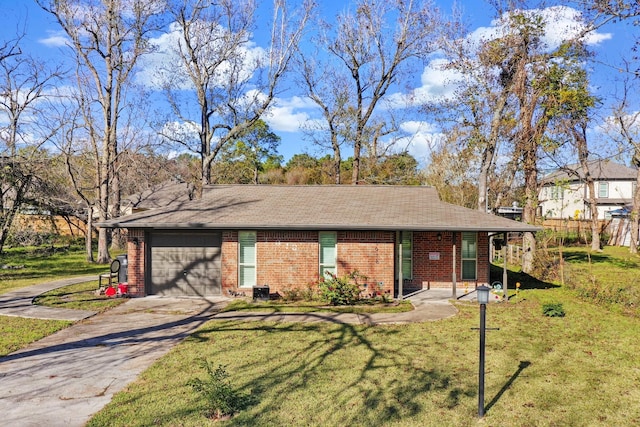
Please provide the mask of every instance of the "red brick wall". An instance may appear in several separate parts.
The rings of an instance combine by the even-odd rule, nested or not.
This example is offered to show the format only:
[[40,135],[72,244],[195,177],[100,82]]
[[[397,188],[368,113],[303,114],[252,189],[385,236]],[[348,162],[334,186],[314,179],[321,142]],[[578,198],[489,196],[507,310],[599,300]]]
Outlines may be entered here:
[[[453,257],[452,252],[453,232],[441,232],[442,240],[437,239],[438,233],[430,232],[413,232],[413,279],[407,283],[425,288],[429,287],[452,287],[452,269]],[[477,248],[477,284],[488,283],[489,279],[489,261],[488,234],[481,231],[478,235]],[[462,284],[461,259],[461,245],[462,233],[456,232],[456,275],[458,284]],[[429,254],[439,254],[439,259],[430,259]]]
[[477,278],[478,284],[488,284],[490,280],[489,244],[489,240],[488,233],[484,232],[478,233],[477,273]]
[[128,253],[128,278],[128,293],[132,296],[145,296],[145,252],[146,244],[143,230],[135,229],[131,229],[128,233],[127,251]]
[[233,291],[237,290],[238,282],[238,231],[223,231],[222,234],[221,260],[222,290],[223,295],[228,295],[228,291],[233,290]]
[[[257,285],[269,285],[271,293],[282,293],[282,291],[296,287],[304,287],[311,283],[316,283],[319,278],[319,251],[317,231],[258,231],[256,236],[257,276]],[[382,289],[393,293],[394,273],[394,232],[338,232],[337,237],[337,269],[340,276],[356,271],[367,277],[366,284],[382,284]],[[238,253],[237,232],[223,232],[222,264],[223,286],[225,295],[230,291],[248,291],[238,288],[238,274],[237,259]]]
[[[257,231],[257,285],[269,285],[271,293],[279,292],[297,286],[303,287],[318,280],[319,258],[318,231]],[[382,284],[382,290],[393,292],[396,276],[394,259],[396,255],[395,231],[369,231],[347,232],[337,232],[337,264],[339,277],[356,270],[367,278],[366,283],[371,286]],[[452,232],[442,232],[442,240],[438,240],[436,232],[413,232],[413,278],[404,282],[415,287],[451,287]],[[128,238],[128,270],[129,292],[134,296],[145,296],[145,246],[144,231],[131,229]],[[222,258],[221,262],[223,295],[238,290],[238,231],[222,231]],[[489,257],[487,233],[478,233],[477,283],[489,283]],[[456,233],[458,285],[464,286],[461,280],[461,233]],[[439,259],[429,259],[429,253],[439,254]]]
[[395,232],[373,231],[358,231],[356,232],[338,232],[337,237],[337,257],[338,275],[341,276],[355,271],[367,277],[358,282],[367,283],[369,289],[376,289],[393,295],[394,285],[394,274]]
[[257,285],[269,285],[271,293],[282,292],[283,290],[302,287],[318,281],[319,265],[318,231],[257,231]]

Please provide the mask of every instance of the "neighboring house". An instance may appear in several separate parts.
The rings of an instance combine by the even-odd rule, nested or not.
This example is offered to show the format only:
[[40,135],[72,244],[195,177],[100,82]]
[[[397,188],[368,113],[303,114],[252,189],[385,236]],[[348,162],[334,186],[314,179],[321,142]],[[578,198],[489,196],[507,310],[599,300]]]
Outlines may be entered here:
[[175,203],[169,207],[150,210],[111,220],[97,225],[105,227],[128,229],[128,290],[134,295],[216,295],[240,292],[250,294],[254,286],[268,286],[272,294],[316,284],[328,272],[341,276],[356,271],[365,276],[368,291],[404,295],[410,292],[429,287],[452,287],[453,283],[467,282],[469,287],[489,283],[489,234],[499,232],[538,231],[537,227],[489,214],[441,202],[434,188],[422,186],[282,186],[260,185],[214,185],[203,188],[203,199]]
[[[592,215],[589,206],[589,195],[587,186],[584,180],[584,174],[578,165],[571,165],[567,167],[552,173],[543,178],[539,198],[539,207],[541,215],[548,219],[591,219]],[[620,164],[605,160],[589,161],[589,171],[594,180],[598,213],[598,219],[611,219],[611,212],[632,203],[636,185],[637,170]]]

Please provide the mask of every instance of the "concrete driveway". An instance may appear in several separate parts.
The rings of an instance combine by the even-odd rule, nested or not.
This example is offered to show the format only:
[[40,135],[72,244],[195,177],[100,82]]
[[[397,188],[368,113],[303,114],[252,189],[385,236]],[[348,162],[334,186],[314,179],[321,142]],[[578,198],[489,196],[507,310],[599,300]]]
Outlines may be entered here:
[[225,305],[227,299],[177,298],[162,298],[149,297],[132,299],[112,310],[89,318],[32,344],[22,350],[0,358],[0,424],[13,427],[28,426],[63,426],[67,427],[82,426],[111,400],[113,395],[135,379],[139,374],[210,318],[212,314]]

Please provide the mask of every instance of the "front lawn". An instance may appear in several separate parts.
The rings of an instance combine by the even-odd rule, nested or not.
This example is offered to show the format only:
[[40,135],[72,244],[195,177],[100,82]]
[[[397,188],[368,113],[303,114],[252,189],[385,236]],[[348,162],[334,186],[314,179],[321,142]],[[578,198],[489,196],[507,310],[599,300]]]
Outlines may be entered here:
[[[206,358],[213,366],[224,365],[232,383],[245,398],[245,409],[220,425],[399,426],[477,426],[477,384],[478,332],[478,306],[460,302],[458,316],[441,321],[398,326],[362,326],[323,324],[211,321],[148,370],[90,421],[89,426],[129,426],[162,425],[200,426],[214,424],[205,418],[206,404],[187,383],[195,377],[205,378],[200,362]],[[490,304],[487,311],[488,327],[500,327],[500,331],[488,331],[486,373],[486,425],[551,426],[600,426],[640,424],[638,355],[640,351],[640,321],[576,299],[571,292],[561,288],[543,290],[524,290],[512,304]],[[567,314],[561,318],[544,317],[542,313],[542,302],[561,302]]]
[[[8,248],[0,257],[0,294],[24,287],[69,277],[98,274],[108,271],[108,266],[86,262],[83,249],[70,249],[66,247],[44,248]],[[6,316],[0,316],[0,356],[8,354],[44,337],[70,326],[73,322],[51,320],[31,319]],[[56,307],[102,311],[123,302],[119,299],[108,299],[104,297],[97,297],[92,293],[97,287],[97,280],[57,289],[36,298],[37,303]]]
[[22,348],[32,342],[36,341],[54,333],[71,325],[73,322],[54,320],[48,320],[24,318],[5,316],[0,316],[0,356],[4,356]]
[[4,253],[0,255],[0,294],[13,290],[66,277],[100,274],[108,271],[109,266],[86,262],[84,251],[76,248],[58,247],[46,247],[44,248],[15,248],[5,249]]
[[98,289],[98,280],[95,280],[55,289],[45,293],[39,296],[34,299],[34,304],[43,305],[56,308],[76,309],[102,312],[126,302],[126,298],[114,297],[110,297],[103,295],[96,295],[96,289]]

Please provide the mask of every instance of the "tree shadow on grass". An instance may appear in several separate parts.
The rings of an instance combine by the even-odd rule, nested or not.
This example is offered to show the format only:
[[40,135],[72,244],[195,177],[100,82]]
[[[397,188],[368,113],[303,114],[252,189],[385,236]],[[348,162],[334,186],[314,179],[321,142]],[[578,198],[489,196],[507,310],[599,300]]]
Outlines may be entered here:
[[[425,410],[425,394],[434,393],[441,395],[442,407],[452,409],[459,405],[462,397],[473,395],[473,390],[464,390],[465,386],[454,384],[455,380],[435,363],[422,365],[414,362],[415,353],[408,349],[391,350],[386,346],[380,347],[367,338],[368,327],[351,324],[243,322],[215,321],[196,332],[190,339],[206,343],[219,334],[233,333],[252,334],[276,334],[276,342],[291,342],[290,333],[302,333],[309,337],[298,344],[274,348],[268,362],[249,359],[233,369],[254,372],[241,391],[252,398],[250,404],[261,408],[259,420],[254,420],[256,413],[252,408],[233,417],[230,423],[239,425],[251,421],[263,425],[274,423],[284,425],[292,420],[281,418],[280,409],[283,399],[296,399],[314,392],[321,394],[329,391],[315,388],[330,375],[337,376],[332,386],[330,407],[346,409],[339,414],[327,414],[327,407],[319,402],[318,410],[323,411],[318,417],[328,417],[344,425],[382,425],[414,416]],[[380,342],[385,342],[399,332],[392,328],[377,328],[374,333],[390,336]],[[343,367],[338,367],[334,373],[327,373],[340,357],[345,357]],[[208,356],[219,357],[223,350],[212,349],[214,354]],[[361,354],[353,359],[347,355]],[[319,394],[318,399],[327,398]],[[268,368],[259,365],[267,363]]]

